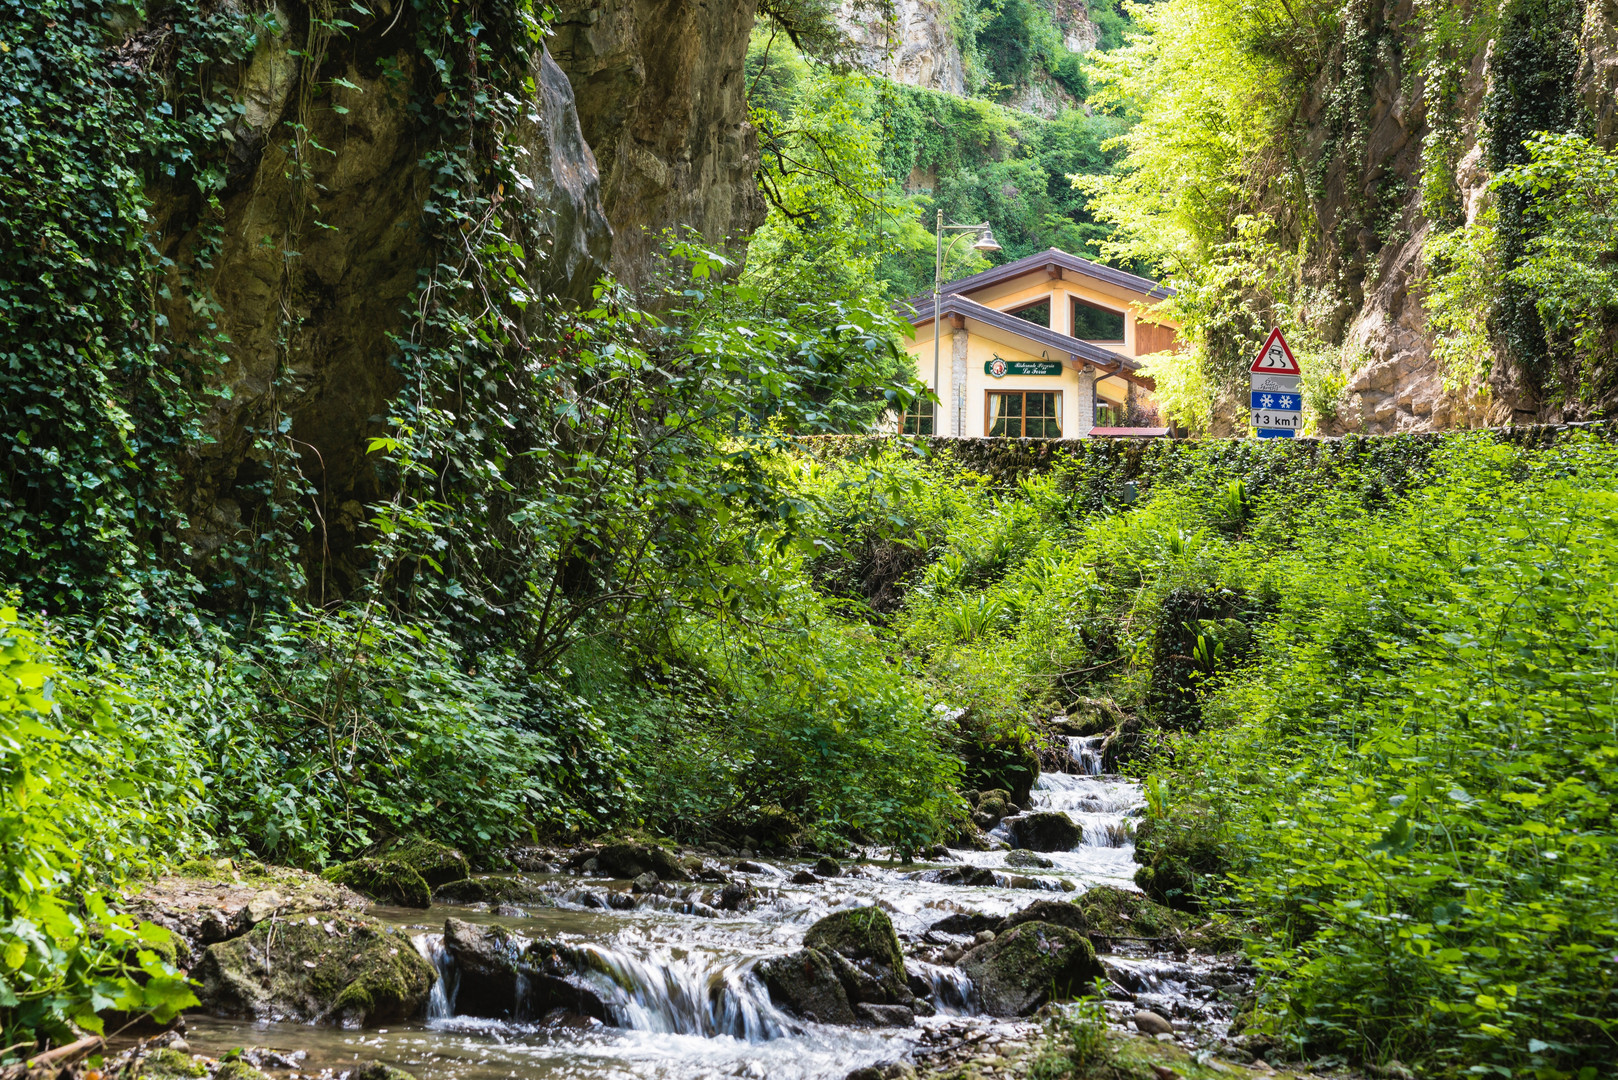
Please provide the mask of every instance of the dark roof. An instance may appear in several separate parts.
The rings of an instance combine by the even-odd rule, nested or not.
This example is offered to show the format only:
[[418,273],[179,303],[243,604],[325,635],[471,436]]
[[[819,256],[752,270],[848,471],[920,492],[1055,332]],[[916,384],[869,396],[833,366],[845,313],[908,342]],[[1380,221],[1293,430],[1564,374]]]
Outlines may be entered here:
[[[1014,315],[999,311],[961,296],[952,294],[942,297],[940,315],[958,315],[970,318],[1021,337],[1046,349],[1055,349],[1076,363],[1081,361],[1101,367],[1108,372],[1149,387],[1154,385],[1151,380],[1135,374],[1139,367],[1138,361],[1077,338],[1062,334]],[[929,302],[927,315],[921,322],[931,322],[931,306]]]
[[[1045,266],[1053,264],[1069,271],[1090,277],[1161,300],[1174,296],[1174,290],[1149,279],[1084,259],[1054,248],[945,284],[942,291],[946,294],[975,292]],[[930,304],[931,292],[912,297],[907,303],[920,312],[923,304]]]

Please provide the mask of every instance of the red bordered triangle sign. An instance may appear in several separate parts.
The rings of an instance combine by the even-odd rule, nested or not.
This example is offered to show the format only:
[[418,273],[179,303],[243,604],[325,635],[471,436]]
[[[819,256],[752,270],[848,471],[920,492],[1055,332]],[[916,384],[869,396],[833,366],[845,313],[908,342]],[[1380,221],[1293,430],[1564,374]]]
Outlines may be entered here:
[[1273,330],[1255,358],[1250,368],[1251,374],[1301,375],[1301,371],[1279,327]]

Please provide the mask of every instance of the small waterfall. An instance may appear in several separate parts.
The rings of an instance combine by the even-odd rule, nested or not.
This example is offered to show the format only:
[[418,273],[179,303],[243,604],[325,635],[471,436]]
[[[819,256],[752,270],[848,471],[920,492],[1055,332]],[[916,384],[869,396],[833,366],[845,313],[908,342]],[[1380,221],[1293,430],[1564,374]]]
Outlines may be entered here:
[[678,960],[645,960],[588,944],[580,949],[592,960],[582,975],[600,990],[617,1026],[660,1033],[711,1036],[726,1035],[749,1042],[761,1042],[794,1032],[798,1025],[771,1003],[768,991],[752,972],[753,960],[717,964],[697,955]]
[[428,1021],[447,1019],[453,1016],[456,993],[458,989],[460,974],[444,947],[442,934],[427,933],[414,936],[412,940],[419,953],[433,965],[438,975],[431,989],[427,1009]]
[[[698,954],[679,959],[645,959],[586,943],[573,949],[575,974],[600,1001],[614,1026],[631,1030],[710,1037],[723,1035],[749,1042],[761,1042],[795,1033],[801,1027],[772,1003],[767,990],[752,972],[755,960],[720,962]],[[435,968],[439,975],[430,992],[427,1015],[428,1021],[454,1019],[461,974],[443,943],[443,934],[425,933],[412,938],[418,950]],[[510,1015],[519,1019],[532,1017],[533,980],[520,966],[515,973],[515,994]],[[515,951],[520,954],[528,942],[514,937]]]
[[1105,742],[1105,736],[1090,736],[1086,737],[1070,736],[1068,742],[1070,758],[1079,766],[1078,770],[1082,775],[1099,776],[1103,774],[1103,746]]
[[919,961],[911,961],[906,964],[909,969],[918,971],[930,985],[929,999],[940,1015],[967,1015],[977,1012],[973,1005],[974,983],[957,967],[936,965]]

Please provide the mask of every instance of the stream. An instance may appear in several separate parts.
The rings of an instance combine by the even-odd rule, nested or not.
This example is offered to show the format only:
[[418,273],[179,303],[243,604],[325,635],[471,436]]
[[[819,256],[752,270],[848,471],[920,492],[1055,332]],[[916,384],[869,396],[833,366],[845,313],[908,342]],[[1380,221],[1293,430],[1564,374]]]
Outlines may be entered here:
[[[1099,739],[1070,738],[1071,772],[1040,775],[1027,810],[1063,812],[1082,828],[1083,841],[1069,851],[1040,853],[1050,867],[1006,863],[1011,850],[951,850],[947,858],[904,865],[879,860],[844,864],[838,877],[812,878],[811,861],[749,858],[741,871],[733,858],[716,859],[727,875],[757,887],[761,897],[749,911],[718,911],[692,901],[702,886],[679,886],[674,896],[630,895],[627,882],[560,873],[527,875],[554,906],[435,905],[427,911],[376,907],[372,913],[407,930],[441,975],[425,1020],[386,1028],[352,1030],[188,1016],[187,1039],[194,1050],[215,1056],[245,1045],[279,1053],[265,1064],[308,1073],[374,1060],[406,1069],[423,1080],[768,1077],[772,1080],[840,1080],[853,1070],[884,1063],[925,1060],[930,1047],[955,1038],[1028,1040],[1037,1034],[1030,1022],[977,1016],[971,983],[949,961],[973,940],[961,923],[937,925],[951,915],[1003,916],[1040,899],[1068,899],[1099,884],[1133,889],[1133,819],[1145,801],[1139,783],[1102,772]],[[759,960],[798,949],[809,926],[832,911],[874,904],[888,911],[904,945],[910,985],[937,1013],[905,1028],[842,1027],[801,1021],[776,1008],[752,968]],[[441,945],[446,917],[507,928],[523,938],[559,941],[584,949],[592,960],[584,974],[608,1008],[612,1024],[577,1015],[528,1016],[521,997],[502,1021],[457,1012],[458,973]],[[1229,981],[1214,959],[1141,952],[1102,955],[1115,987],[1109,1011],[1118,1019],[1141,1007],[1157,1007],[1202,1043],[1222,1035],[1230,1014],[1214,990]],[[1010,835],[1004,821],[989,837],[1003,843]]]

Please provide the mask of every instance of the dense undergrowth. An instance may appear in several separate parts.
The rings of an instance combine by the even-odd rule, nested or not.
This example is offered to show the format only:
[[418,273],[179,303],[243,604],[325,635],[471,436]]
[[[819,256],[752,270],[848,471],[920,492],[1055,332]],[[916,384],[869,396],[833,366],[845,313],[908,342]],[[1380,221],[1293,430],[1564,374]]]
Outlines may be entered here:
[[[1284,451],[1241,443],[1035,455],[1017,446],[963,446],[956,461],[890,460],[898,487],[853,563],[908,568],[864,594],[884,598],[872,619],[890,627],[926,696],[1009,727],[1057,712],[1091,720],[1149,772],[1150,814],[1140,827],[1141,885],[1166,901],[1237,919],[1265,973],[1246,1025],[1304,1056],[1418,1063],[1426,1075],[1601,1076],[1613,1066],[1617,880],[1609,868],[1618,773],[1613,626],[1618,449],[1578,435],[1538,449],[1479,436],[1300,445]],[[857,566],[825,567],[824,587],[860,580]],[[809,468],[815,483],[834,486],[843,466]],[[927,552],[911,562],[876,554],[886,546]],[[874,497],[863,489],[842,504],[849,509]]]

